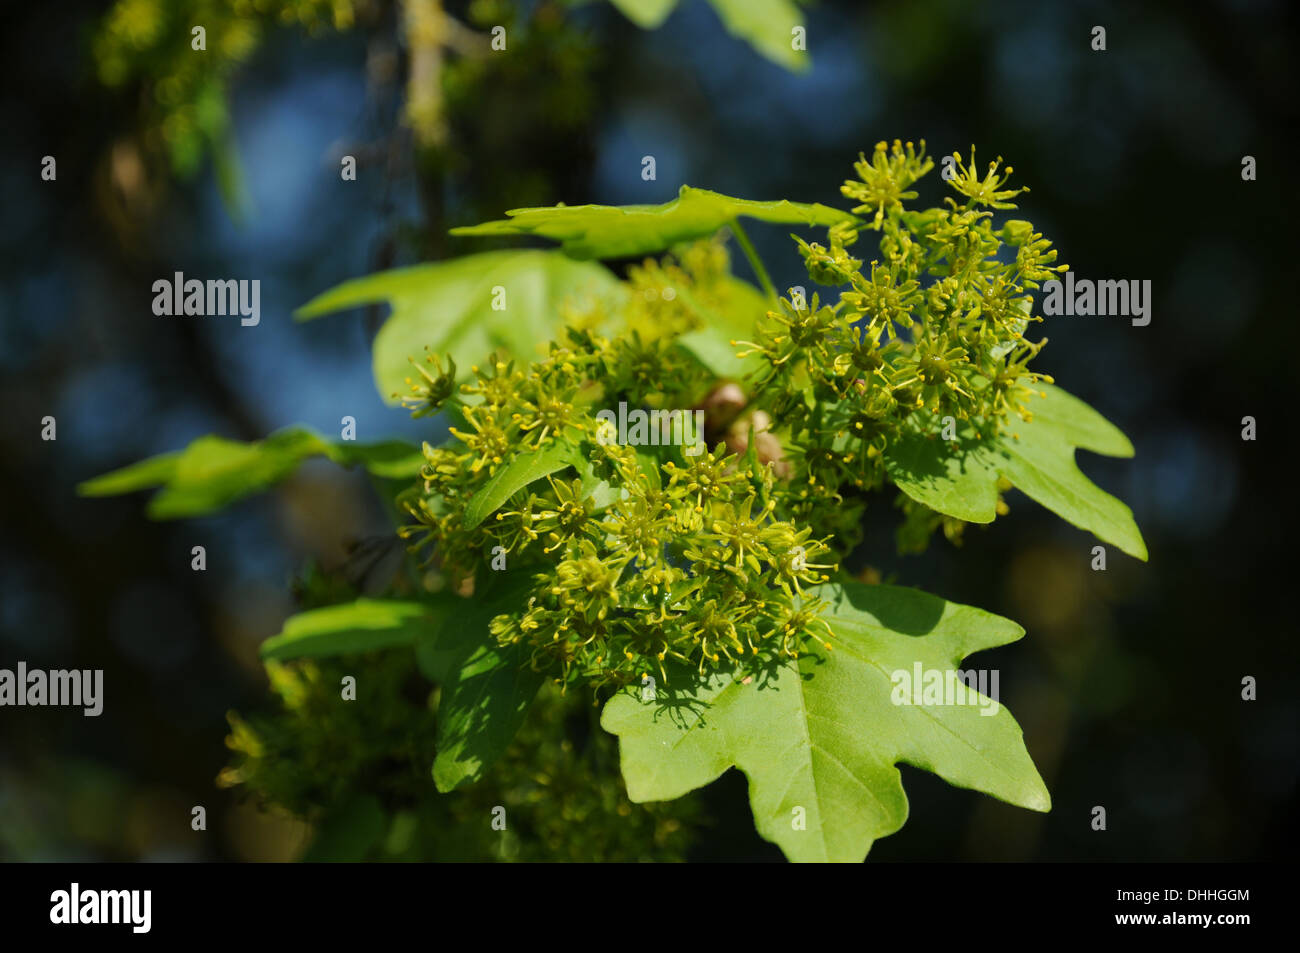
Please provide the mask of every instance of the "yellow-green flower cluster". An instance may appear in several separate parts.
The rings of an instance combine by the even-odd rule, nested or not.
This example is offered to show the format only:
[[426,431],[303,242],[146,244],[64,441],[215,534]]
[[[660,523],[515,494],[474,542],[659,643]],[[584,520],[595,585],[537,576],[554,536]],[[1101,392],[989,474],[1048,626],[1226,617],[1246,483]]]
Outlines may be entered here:
[[[716,378],[677,338],[700,327],[701,314],[727,312],[725,297],[734,287],[723,246],[710,240],[630,269],[622,314],[586,316],[540,361],[523,366],[493,361],[454,393],[455,368],[426,357],[407,402],[419,414],[444,410],[453,418],[452,443],[427,449],[422,483],[403,499],[417,523],[406,530],[460,593],[493,586],[492,573],[505,569],[528,580],[514,607],[495,616],[491,628],[502,644],[527,648],[533,666],[554,672],[561,682],[626,683],[653,674],[666,679],[672,665],[755,667],[829,643],[816,597],[807,593],[859,544],[867,495],[890,481],[885,461],[893,442],[920,432],[938,437],[947,417],[965,433],[990,438],[1023,409],[1024,388],[1043,378],[1026,367],[1045,342],[1027,342],[1034,289],[1063,269],[1049,243],[1023,220],[992,221],[1017,195],[999,158],[983,171],[953,155],[946,178],[958,198],[922,212],[906,208],[914,183],[934,166],[923,148],[895,142],[856,164],[859,179],[842,187],[861,219],[831,227],[826,245],[798,241],[811,280],[842,289],[831,301],[794,293],[756,323],[755,340],[736,343],[759,367],[741,384]],[[621,446],[598,431],[597,411],[625,402],[635,408],[701,411],[711,451],[687,454],[681,446]],[[955,543],[965,524],[904,500],[900,549],[919,550],[938,528]],[[879,254],[867,263],[849,253],[866,229],[879,234]],[[536,473],[501,490],[530,459],[547,461]]]
[[[633,334],[611,341],[589,332],[574,332],[545,359],[520,370],[505,362],[477,370],[449,411],[461,420],[451,429],[456,440],[437,448],[426,446],[422,484],[404,498],[417,523],[406,530],[462,593],[492,585],[494,553],[512,576],[530,581],[516,606],[493,619],[492,630],[503,644],[525,646],[534,667],[551,672],[562,682],[625,683],[650,675],[667,680],[670,665],[688,665],[697,671],[737,663],[756,668],[780,657],[797,657],[811,639],[824,646],[830,630],[815,619],[821,605],[804,591],[827,580],[826,543],[777,516],[772,467],[727,451],[723,445],[691,456],[678,446],[634,447],[596,439],[595,407],[634,388],[640,395],[668,389],[667,381],[681,379],[665,349],[660,364],[646,358],[646,344]],[[480,524],[468,518],[468,509],[510,462],[560,452],[567,464],[518,491]]]
[[860,203],[854,209],[879,236],[879,256],[865,265],[847,251],[860,237],[857,229],[843,224],[831,228],[827,245],[799,242],[809,275],[817,283],[843,288],[834,304],[793,296],[768,315],[744,354],[761,356],[766,369],[755,380],[756,401],[783,425],[795,468],[792,481],[805,500],[790,513],[823,529],[815,511],[833,520],[833,508],[846,503],[840,489],[873,490],[886,480],[883,453],[898,436],[918,429],[938,434],[946,416],[986,437],[1001,428],[1010,414],[1027,414],[1022,401],[1025,386],[1045,377],[1026,367],[1046,342],[1029,343],[1023,335],[1034,320],[1032,290],[1068,266],[1055,264],[1056,252],[1027,222],[1012,219],[995,228],[990,209],[1005,210],[1023,189],[1005,189],[1009,168],[994,160],[981,176],[973,160],[963,167],[959,153],[944,163],[952,172],[945,177],[960,199],[923,211],[908,210],[904,203],[918,194],[910,187],[933,166],[922,145],[879,142],[869,162],[865,157],[855,166],[859,179],[844,183],[842,194]]

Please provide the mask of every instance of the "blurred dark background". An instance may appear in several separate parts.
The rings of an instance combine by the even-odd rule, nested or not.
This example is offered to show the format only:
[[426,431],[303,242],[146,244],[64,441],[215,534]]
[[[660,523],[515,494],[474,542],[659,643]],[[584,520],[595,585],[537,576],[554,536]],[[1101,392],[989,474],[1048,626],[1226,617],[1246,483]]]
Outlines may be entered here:
[[[1119,318],[1059,318],[1040,329],[1052,340],[1036,365],[1118,424],[1138,448],[1133,461],[1079,455],[1083,471],[1131,505],[1151,551],[1146,565],[1111,549],[1106,573],[1090,570],[1092,539],[1015,493],[1009,516],[919,557],[895,557],[888,501],[872,513],[868,557],[887,576],[1018,620],[1028,637],[977,662],[1001,670],[1001,690],[1054,797],[1051,815],[1026,813],[903,766],[912,819],[873,848],[871,860],[1242,860],[1290,857],[1294,841],[1300,712],[1291,592],[1296,335],[1294,257],[1295,6],[1282,0],[1191,3],[918,0],[819,2],[806,11],[811,70],[792,75],[726,33],[704,0],[685,0],[658,31],[642,31],[605,3],[570,9],[550,3],[447,5],[460,17],[514,16],[508,66],[448,66],[441,125],[410,129],[401,118],[408,53],[398,41],[399,9],[376,2],[347,30],[266,27],[224,80],[225,113],[197,113],[212,142],[168,119],[101,47],[109,3],[8,3],[0,43],[5,92],[0,273],[0,450],[0,666],[104,668],[107,704],[99,719],[71,709],[0,710],[0,857],[8,859],[291,859],[303,845],[302,827],[260,813],[213,783],[227,759],[225,713],[266,704],[257,647],[292,610],[289,580],[305,560],[338,566],[348,542],[387,529],[362,476],[311,464],[283,487],[208,519],[150,523],[143,498],[78,499],[77,482],[211,432],[247,440],[299,421],[331,434],[352,414],[362,440],[432,432],[375,394],[368,352],[377,312],[293,324],[291,309],[341,280],[385,267],[481,249],[444,232],[525,204],[666,202],[683,182],[740,196],[843,203],[837,188],[878,139],[925,139],[935,157],[976,145],[981,158],[1004,155],[1031,190],[1019,205],[1080,276],[1152,280],[1153,322],[1140,329]],[[152,281],[173,274],[261,279],[261,325],[152,315]],[[696,844],[698,859],[770,859],[779,855],[752,833],[743,779],[734,771],[704,794],[716,823]],[[779,286],[807,282],[783,228],[750,229]],[[358,181],[339,181],[339,155],[359,156]],[[923,183],[921,201],[934,205],[944,194],[936,171]],[[190,806],[208,807],[208,833],[190,831]],[[207,547],[208,571],[190,571],[190,548]],[[42,156],[57,157],[57,181],[40,180]],[[641,180],[641,156],[657,157],[657,181]],[[1240,700],[1245,675],[1259,679],[1258,701]],[[1259,440],[1240,439],[1244,415],[1258,419]],[[1107,808],[1108,831],[1090,829],[1093,806]],[[1107,28],[1106,52],[1090,49],[1092,26]],[[172,130],[161,159],[150,122]],[[1258,181],[1241,180],[1244,155],[1256,157]],[[57,441],[40,440],[44,416],[57,418]]]

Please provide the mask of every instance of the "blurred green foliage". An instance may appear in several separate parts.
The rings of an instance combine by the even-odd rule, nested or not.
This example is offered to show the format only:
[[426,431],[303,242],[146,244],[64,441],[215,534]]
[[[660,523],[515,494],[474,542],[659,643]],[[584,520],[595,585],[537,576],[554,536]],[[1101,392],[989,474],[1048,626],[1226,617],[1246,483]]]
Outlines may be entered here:
[[[312,36],[360,29],[396,32],[403,46],[404,122],[414,134],[422,174],[429,179],[451,174],[465,179],[469,193],[494,191],[510,205],[544,200],[551,180],[543,168],[520,174],[515,157],[544,150],[562,136],[580,140],[594,107],[594,41],[568,21],[560,4],[547,1],[525,7],[506,0],[474,0],[464,9],[462,22],[435,0],[239,0],[119,0],[102,19],[91,43],[97,76],[102,85],[138,98],[138,135],[147,153],[164,156],[173,176],[192,179],[210,153],[227,206],[237,210],[243,198],[230,103],[231,78],[277,27],[297,28]],[[387,59],[371,56],[366,79],[373,88],[394,80]],[[492,30],[502,29],[505,49],[494,50]],[[195,32],[203,27],[202,45]]]
[[303,27],[310,33],[350,29],[356,15],[354,0],[185,0],[119,0],[105,16],[91,46],[99,80],[109,88],[137,90],[141,103],[141,136],[150,148],[164,151],[175,174],[183,179],[195,175],[209,150],[216,156],[219,177],[228,200],[238,195],[237,161],[230,138],[228,86],[232,71],[252,55],[268,31],[278,25]]
[[[318,834],[303,859],[311,861],[401,860],[408,861],[674,861],[683,860],[703,819],[693,798],[643,805],[631,804],[618,775],[617,741],[596,726],[596,709],[584,694],[545,687],[511,747],[485,780],[448,796],[435,794],[428,772],[435,741],[437,689],[420,676],[411,651],[393,651],[343,659],[267,664],[278,707],[275,712],[244,717],[231,713],[228,746],[235,752],[232,765],[223,772],[219,782],[314,823]],[[341,679],[355,674],[364,704],[341,700]],[[504,808],[504,830],[494,829],[494,808]]]
[[[414,651],[404,649],[335,658],[266,663],[275,706],[246,717],[229,712],[231,761],[217,782],[268,809],[313,823],[316,833],[303,858],[308,861],[682,861],[706,819],[696,799],[689,797],[666,803],[632,804],[619,774],[617,741],[598,727],[598,712],[589,694],[544,686],[514,741],[484,780],[447,795],[437,794],[429,772],[437,737],[438,688],[421,675]],[[343,572],[309,567],[295,580],[294,593],[303,609],[333,605],[356,597],[358,591]],[[341,680],[350,674],[357,679],[357,702],[342,700]],[[494,808],[505,808],[503,831],[493,827]]]

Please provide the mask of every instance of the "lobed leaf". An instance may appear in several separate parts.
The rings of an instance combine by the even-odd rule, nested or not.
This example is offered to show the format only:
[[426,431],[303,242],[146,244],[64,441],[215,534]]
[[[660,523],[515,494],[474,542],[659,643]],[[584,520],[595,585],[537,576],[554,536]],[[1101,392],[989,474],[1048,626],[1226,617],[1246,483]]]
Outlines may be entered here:
[[526,359],[536,357],[561,324],[565,303],[583,307],[598,301],[615,301],[624,293],[616,278],[598,263],[577,262],[558,252],[534,250],[504,250],[472,255],[446,261],[386,271],[350,280],[312,299],[294,313],[300,321],[351,308],[387,302],[393,311],[373,341],[373,373],[380,396],[391,405],[409,392],[408,379],[415,375],[408,358],[423,359],[426,347],[437,354],[449,354],[463,373],[498,349]]
[[203,516],[276,484],[289,476],[306,459],[320,455],[342,465],[360,464],[379,477],[401,479],[416,476],[424,462],[420,448],[398,440],[367,444],[329,440],[306,428],[296,427],[277,432],[261,441],[247,443],[209,435],[194,440],[184,450],[159,455],[79,484],[78,493],[84,496],[111,496],[159,486],[163,489],[151,499],[147,513],[156,520]]
[[561,242],[564,252],[578,259],[630,257],[663,251],[679,243],[710,236],[738,217],[748,217],[767,222],[813,226],[827,226],[856,220],[851,214],[819,204],[739,199],[683,185],[676,199],[661,205],[602,206],[592,205],[523,208],[507,211],[508,219],[452,229],[450,234],[487,236],[536,235]]
[[711,782],[732,766],[746,773],[756,828],[794,861],[861,861],[875,840],[898,830],[908,818],[908,804],[896,766],[900,761],[937,774],[954,785],[975,789],[1031,810],[1050,810],[1050,798],[1024,746],[1021,729],[1003,706],[990,716],[983,705],[894,704],[893,671],[956,670],[968,654],[1019,640],[1024,631],[1011,621],[911,589],[851,584],[822,586],[817,592],[832,603],[826,617],[834,632],[833,650],[778,665],[745,683],[724,672],[701,678],[680,670],[660,698],[644,702],[636,686],[610,699],[602,714],[602,727],[619,737],[622,769],[632,801],[670,800]]
[[1115,457],[1132,457],[1134,448],[1122,432],[1085,403],[1051,384],[1036,384],[1045,396],[1035,393],[1026,401],[1033,420],[1019,421],[993,439],[980,440],[969,426],[959,428],[955,445],[939,438],[938,422],[931,421],[921,430],[897,439],[885,452],[885,465],[894,483],[911,498],[945,515],[976,523],[991,523],[996,514],[997,479],[1003,476],[1022,492],[1072,524],[1142,560],[1148,559],[1146,546],[1129,507],[1091,482],[1076,466],[1074,454],[1076,447]]

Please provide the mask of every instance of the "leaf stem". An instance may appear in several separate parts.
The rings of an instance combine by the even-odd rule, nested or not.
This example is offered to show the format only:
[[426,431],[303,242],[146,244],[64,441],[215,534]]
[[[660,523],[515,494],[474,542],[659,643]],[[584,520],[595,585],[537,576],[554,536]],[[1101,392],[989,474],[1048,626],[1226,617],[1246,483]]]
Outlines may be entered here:
[[728,223],[731,229],[764,291],[768,297],[775,301],[778,297],[777,293],[762,261],[759,257],[749,238],[737,219],[733,219]]

